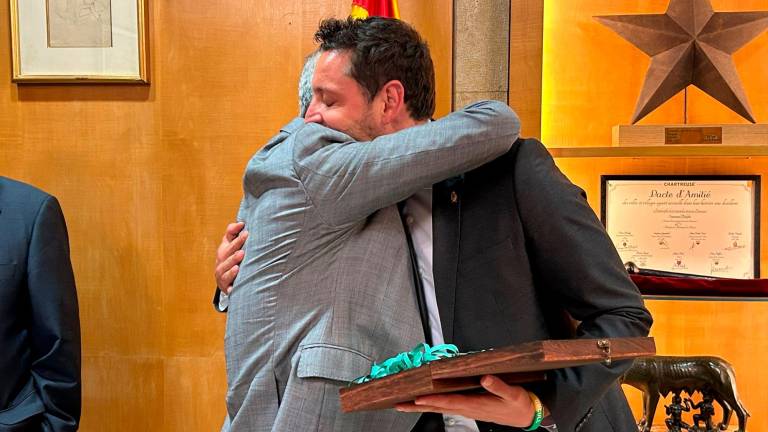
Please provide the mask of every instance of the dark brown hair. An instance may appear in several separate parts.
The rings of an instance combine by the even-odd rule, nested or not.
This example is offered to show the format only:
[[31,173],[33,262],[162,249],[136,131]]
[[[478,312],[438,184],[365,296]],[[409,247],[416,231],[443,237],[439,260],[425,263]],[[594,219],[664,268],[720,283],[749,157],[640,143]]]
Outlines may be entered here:
[[411,116],[415,120],[427,120],[433,115],[435,108],[435,89],[434,68],[427,44],[411,26],[397,19],[377,17],[364,19],[327,19],[322,21],[315,35],[315,40],[320,43],[320,51],[347,50],[351,52],[351,63],[350,76],[357,81],[370,101],[388,81],[397,80],[403,84],[405,91],[404,100]]

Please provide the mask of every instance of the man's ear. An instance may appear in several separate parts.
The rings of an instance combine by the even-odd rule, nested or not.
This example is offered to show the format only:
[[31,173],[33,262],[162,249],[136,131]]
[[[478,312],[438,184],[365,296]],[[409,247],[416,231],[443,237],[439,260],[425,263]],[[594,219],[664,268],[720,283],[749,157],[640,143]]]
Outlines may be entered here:
[[405,96],[405,92],[403,84],[398,80],[391,80],[383,85],[379,92],[382,104],[382,120],[386,123],[390,123],[399,119],[406,107],[404,98]]

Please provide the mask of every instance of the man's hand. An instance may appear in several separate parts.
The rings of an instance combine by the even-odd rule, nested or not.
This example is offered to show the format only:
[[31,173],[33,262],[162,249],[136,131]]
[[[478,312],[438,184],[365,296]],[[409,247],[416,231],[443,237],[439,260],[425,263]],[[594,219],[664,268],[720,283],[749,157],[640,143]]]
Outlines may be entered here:
[[249,233],[243,230],[244,226],[243,222],[228,224],[220,245],[217,250],[215,269],[215,277],[218,288],[225,294],[230,294],[233,282],[239,271],[239,263],[244,259],[244,251],[241,250]]
[[526,427],[530,426],[534,417],[535,408],[526,390],[519,386],[510,386],[496,376],[486,375],[481,380],[481,385],[489,392],[485,394],[456,394],[430,395],[418,397],[414,402],[397,404],[396,409],[402,412],[434,412],[458,415],[486,422],[517,427]]

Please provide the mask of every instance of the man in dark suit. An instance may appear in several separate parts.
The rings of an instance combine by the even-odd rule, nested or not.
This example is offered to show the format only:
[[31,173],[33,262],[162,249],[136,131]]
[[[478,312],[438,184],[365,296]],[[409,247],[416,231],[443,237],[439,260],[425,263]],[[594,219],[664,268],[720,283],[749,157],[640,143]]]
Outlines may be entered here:
[[[433,264],[434,288],[444,342],[456,344],[463,352],[545,339],[647,336],[652,320],[637,289],[629,278],[611,241],[588,204],[584,192],[563,176],[542,144],[535,140],[518,139],[506,155],[462,176],[434,185],[431,204]],[[558,370],[549,374],[546,383],[531,387],[551,413],[548,424],[556,424],[559,431],[632,431],[636,429],[631,411],[616,380],[632,363],[625,361]],[[444,412],[503,424],[504,412],[497,410],[498,398],[494,395],[474,396],[432,396],[420,398],[419,405],[401,405],[403,411]],[[478,423],[481,431],[516,431],[521,429]],[[504,394],[506,384],[487,379],[486,384],[493,393]],[[430,416],[423,416],[424,430],[443,430],[427,426]],[[422,280],[425,268],[419,263]]]
[[77,431],[81,407],[81,367],[80,334],[77,297],[70,258],[67,231],[63,215],[56,198],[31,186],[0,176],[0,432]]

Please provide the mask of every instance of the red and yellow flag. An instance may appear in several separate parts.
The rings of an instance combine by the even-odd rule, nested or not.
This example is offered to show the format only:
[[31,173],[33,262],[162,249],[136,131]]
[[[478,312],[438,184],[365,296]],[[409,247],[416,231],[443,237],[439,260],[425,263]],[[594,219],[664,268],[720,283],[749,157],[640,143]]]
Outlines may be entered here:
[[398,19],[400,18],[399,9],[397,4],[397,0],[352,0],[352,9],[350,13],[351,18],[363,19],[371,16],[390,17]]

